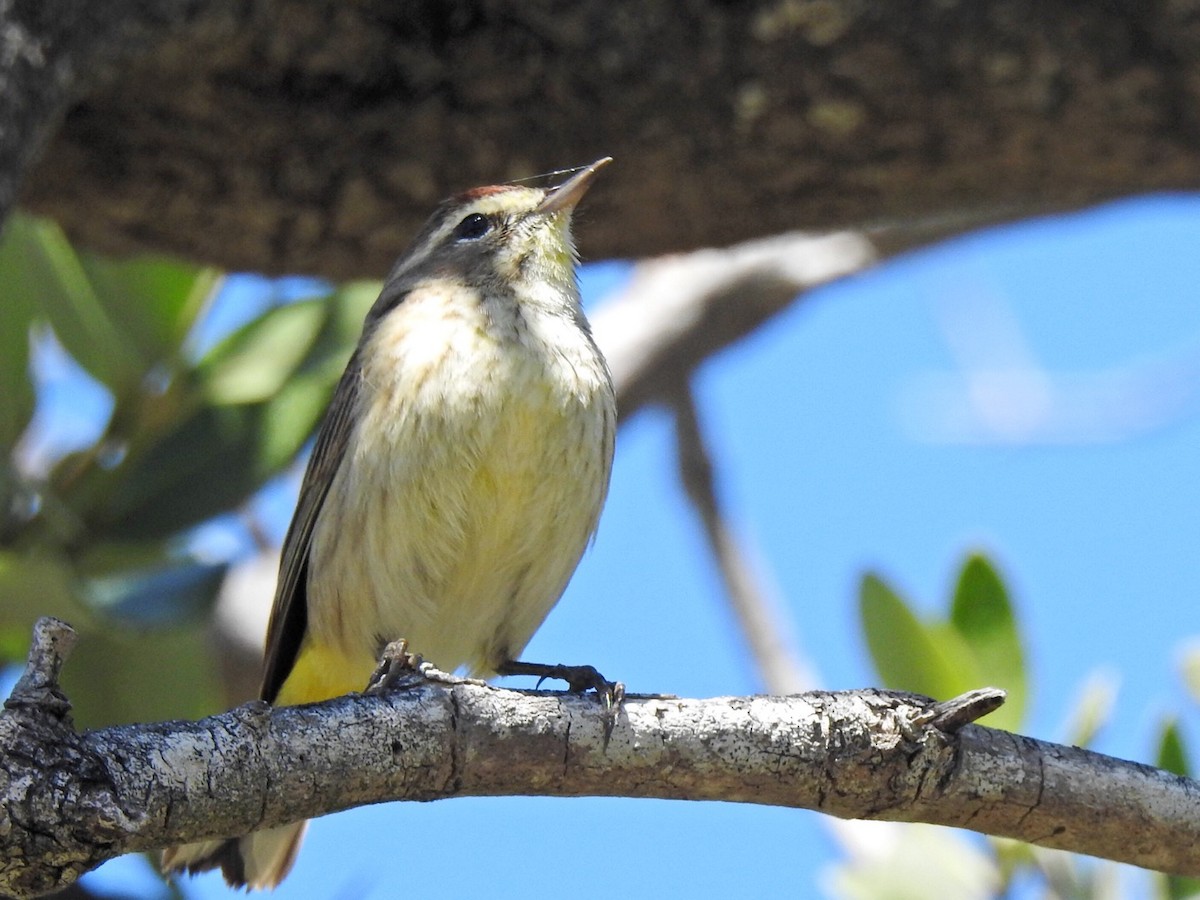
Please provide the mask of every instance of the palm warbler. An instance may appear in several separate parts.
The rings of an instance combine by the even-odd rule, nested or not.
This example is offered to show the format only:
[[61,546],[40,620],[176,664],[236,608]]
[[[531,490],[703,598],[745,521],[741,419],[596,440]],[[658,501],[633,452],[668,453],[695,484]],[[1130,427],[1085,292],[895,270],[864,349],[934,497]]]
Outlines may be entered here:
[[[596,527],[611,475],[616,406],[609,372],[580,306],[570,225],[572,211],[607,157],[551,189],[506,185],[473,189],[443,202],[389,275],[320,427],[285,543],[268,634],[262,698],[279,706],[314,702],[364,688],[383,645],[403,637],[412,650],[448,672],[465,666],[478,675],[540,671],[515,659],[562,593]],[[197,871],[220,867],[231,885],[260,888],[278,885],[295,860],[305,823],[299,822],[234,838],[173,847],[163,853],[164,872]]]

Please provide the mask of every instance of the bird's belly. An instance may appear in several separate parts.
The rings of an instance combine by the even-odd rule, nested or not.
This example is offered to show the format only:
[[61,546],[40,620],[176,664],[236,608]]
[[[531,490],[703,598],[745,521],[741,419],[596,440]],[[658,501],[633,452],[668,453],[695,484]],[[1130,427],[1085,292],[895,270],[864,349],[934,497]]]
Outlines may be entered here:
[[612,424],[602,396],[564,392],[537,367],[499,372],[510,380],[492,389],[442,393],[423,402],[420,391],[405,391],[412,403],[398,405],[381,397],[367,408],[317,523],[310,566],[309,614],[312,636],[369,669],[383,642],[405,637],[411,649],[447,671],[463,666],[485,674],[519,653],[563,591],[595,527],[607,484],[606,431]]

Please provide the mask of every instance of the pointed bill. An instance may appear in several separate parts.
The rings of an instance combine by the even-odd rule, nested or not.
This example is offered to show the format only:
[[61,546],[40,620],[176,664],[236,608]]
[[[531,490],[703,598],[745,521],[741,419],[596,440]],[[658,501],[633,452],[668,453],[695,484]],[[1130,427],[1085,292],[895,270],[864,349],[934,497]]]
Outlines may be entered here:
[[588,190],[598,171],[612,161],[612,157],[604,157],[584,168],[561,185],[553,189],[535,211],[540,214],[547,214],[573,208]]

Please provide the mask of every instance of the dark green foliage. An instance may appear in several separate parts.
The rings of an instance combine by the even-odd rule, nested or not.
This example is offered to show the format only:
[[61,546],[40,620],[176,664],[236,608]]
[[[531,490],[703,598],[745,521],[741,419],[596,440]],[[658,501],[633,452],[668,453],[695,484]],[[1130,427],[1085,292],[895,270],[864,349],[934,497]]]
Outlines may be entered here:
[[[264,484],[290,466],[317,425],[378,286],[356,285],[296,303],[274,306],[195,359],[189,343],[222,280],[219,273],[164,259],[114,261],[74,249],[55,224],[18,214],[9,222],[0,242],[0,306],[6,319],[0,333],[0,610],[0,660],[22,659],[32,623],[38,615],[59,614],[84,634],[64,680],[81,722],[88,725],[204,714],[222,706],[206,628],[227,564],[197,558],[189,534],[215,517],[242,510]],[[52,460],[31,460],[22,451],[38,398],[30,370],[31,346],[49,334],[109,393],[114,407],[96,443]]]

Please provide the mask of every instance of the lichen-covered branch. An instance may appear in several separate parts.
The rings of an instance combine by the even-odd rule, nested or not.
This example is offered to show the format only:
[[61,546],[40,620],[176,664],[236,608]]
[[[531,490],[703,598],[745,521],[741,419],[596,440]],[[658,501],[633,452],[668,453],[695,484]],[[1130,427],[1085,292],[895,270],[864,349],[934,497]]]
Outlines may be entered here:
[[615,796],[734,801],[811,809],[838,816],[951,824],[1177,873],[1200,874],[1200,784],[1141,765],[964,723],[995,707],[997,691],[946,704],[899,693],[864,691],[699,700],[630,696],[612,724],[601,704],[588,697],[503,690],[468,682],[444,684],[415,677],[388,697],[353,695],[313,706],[273,710],[257,703],[199,721],[116,727],[78,735],[59,704],[13,696],[0,716],[0,892],[23,898],[49,892],[112,856],[205,837],[228,835],[367,803],[482,795]]

